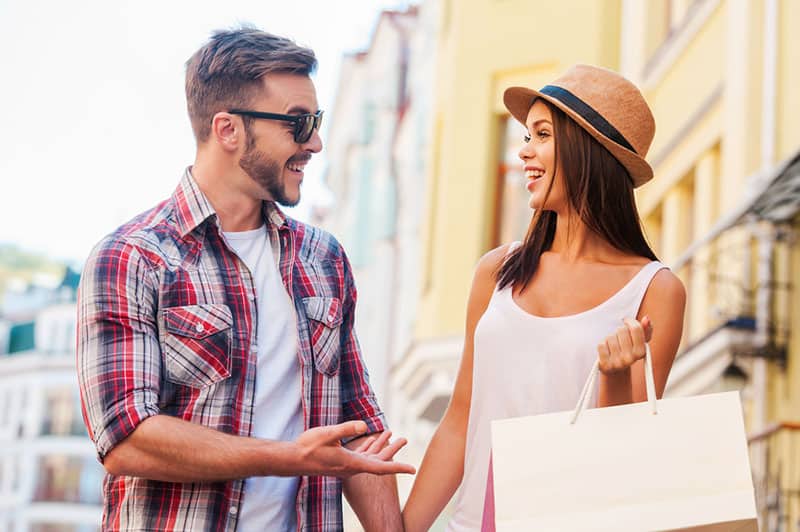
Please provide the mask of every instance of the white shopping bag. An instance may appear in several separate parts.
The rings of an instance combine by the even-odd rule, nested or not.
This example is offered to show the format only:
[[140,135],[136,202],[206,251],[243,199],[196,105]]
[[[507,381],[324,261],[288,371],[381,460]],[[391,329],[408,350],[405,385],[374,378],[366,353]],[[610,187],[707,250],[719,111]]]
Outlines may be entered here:
[[595,364],[575,411],[499,420],[492,422],[492,443],[496,531],[633,531],[672,530],[749,532],[758,530],[753,486],[740,401],[737,392],[655,400],[649,346],[645,360],[648,402],[597,409],[584,409],[598,372]]

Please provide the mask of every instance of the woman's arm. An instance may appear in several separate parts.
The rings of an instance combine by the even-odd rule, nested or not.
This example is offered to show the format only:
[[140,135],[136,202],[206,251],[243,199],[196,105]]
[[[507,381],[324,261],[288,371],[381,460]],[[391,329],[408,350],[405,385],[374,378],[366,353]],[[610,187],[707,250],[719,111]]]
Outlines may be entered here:
[[466,434],[471,400],[474,334],[476,325],[487,307],[495,286],[495,271],[508,252],[508,244],[486,254],[477,265],[467,307],[466,330],[463,354],[452,397],[441,422],[428,447],[403,512],[404,523],[406,532],[427,531],[444,508],[460,484],[463,476]]
[[682,281],[670,271],[665,269],[657,273],[650,284],[642,302],[637,320],[627,319],[617,331],[598,345],[598,351],[601,373],[599,384],[598,406],[609,406],[646,401],[644,370],[645,341],[650,343],[657,397],[662,397],[682,334],[686,296]]

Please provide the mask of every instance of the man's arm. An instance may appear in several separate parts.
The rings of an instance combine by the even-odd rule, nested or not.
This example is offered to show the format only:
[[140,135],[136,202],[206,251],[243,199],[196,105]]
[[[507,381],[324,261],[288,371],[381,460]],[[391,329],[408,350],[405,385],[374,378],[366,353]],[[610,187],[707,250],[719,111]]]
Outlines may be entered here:
[[367,432],[367,424],[357,420],[335,426],[314,428],[302,434],[293,442],[278,442],[235,436],[170,416],[162,415],[159,407],[161,355],[156,317],[157,299],[157,282],[149,264],[134,245],[116,240],[107,240],[97,247],[87,261],[80,287],[79,299],[77,367],[84,418],[101,460],[109,473],[168,481],[185,482],[242,478],[257,475],[328,475],[344,477],[364,471],[381,474],[413,471],[413,467],[392,463],[391,459],[401,446],[388,447],[383,454],[369,456],[342,448],[340,441],[351,439]]
[[[343,480],[343,492],[349,503],[359,519],[365,532],[380,531],[403,531],[403,522],[400,510],[396,479],[394,475],[379,476],[367,473],[355,475]],[[391,436],[391,432],[387,431],[380,434],[359,438],[346,444],[349,449],[358,450],[368,453],[383,449]],[[405,439],[400,439],[397,443],[406,444]]]
[[293,442],[274,441],[231,435],[166,415],[157,415],[144,420],[131,435],[113,449],[104,460],[105,470],[114,475],[131,476],[170,482],[220,481],[259,476],[285,476],[322,475],[347,477],[367,471],[371,477],[402,472],[413,473],[413,467],[390,461],[405,442],[395,442],[378,454],[344,448],[339,442],[367,432],[366,424],[357,420],[337,425],[313,428],[303,433]]

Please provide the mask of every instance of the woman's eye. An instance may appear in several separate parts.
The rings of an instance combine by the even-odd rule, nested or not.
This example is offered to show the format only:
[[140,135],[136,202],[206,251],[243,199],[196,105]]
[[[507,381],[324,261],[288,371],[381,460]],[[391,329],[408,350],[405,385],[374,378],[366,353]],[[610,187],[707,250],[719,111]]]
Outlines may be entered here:
[[537,136],[540,138],[545,138],[549,136],[549,132],[544,130],[537,132]]

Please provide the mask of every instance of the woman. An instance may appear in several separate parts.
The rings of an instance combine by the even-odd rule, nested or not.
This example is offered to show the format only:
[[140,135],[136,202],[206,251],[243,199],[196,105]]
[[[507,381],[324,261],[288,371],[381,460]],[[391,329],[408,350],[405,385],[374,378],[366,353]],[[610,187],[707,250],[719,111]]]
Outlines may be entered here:
[[658,396],[662,394],[681,337],[685,299],[683,283],[657,260],[642,232],[632,190],[652,178],[652,170],[644,158],[652,140],[655,127],[652,115],[638,88],[617,73],[580,64],[540,91],[517,87],[506,90],[503,101],[512,115],[527,127],[526,143],[520,152],[534,215],[523,243],[501,246],[482,257],[477,266],[467,308],[465,345],[453,396],[427,451],[403,513],[407,532],[426,531],[461,485],[448,531],[480,530],[485,501],[493,512],[492,493],[486,493],[490,470],[490,421],[496,419],[573,409],[594,361],[598,359],[601,372],[595,401],[599,407],[642,401],[646,399],[643,364],[646,341],[650,343]]

